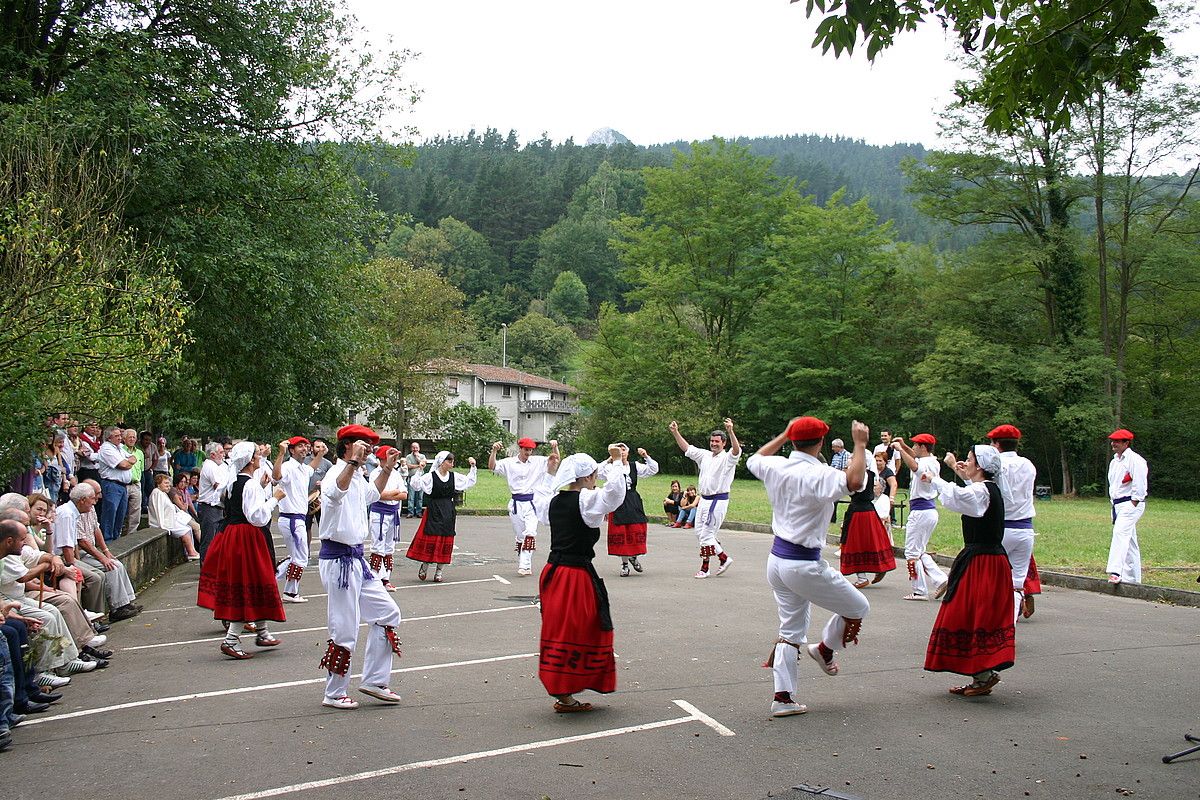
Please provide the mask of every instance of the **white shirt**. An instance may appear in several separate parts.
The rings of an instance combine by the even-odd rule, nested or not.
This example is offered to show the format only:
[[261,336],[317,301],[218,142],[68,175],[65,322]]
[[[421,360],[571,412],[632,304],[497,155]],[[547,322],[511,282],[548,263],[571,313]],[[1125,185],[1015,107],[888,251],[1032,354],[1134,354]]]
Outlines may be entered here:
[[[402,490],[407,491],[407,484],[401,470],[397,469],[393,469],[385,484],[384,491],[393,491]],[[378,467],[370,472],[369,480],[372,484],[382,472],[383,467]],[[376,502],[381,502],[393,507],[399,506],[402,501],[398,500],[383,500],[381,499]]]
[[286,492],[285,498],[278,503],[281,513],[300,514],[306,514],[308,510],[309,481],[314,472],[313,468],[289,457],[280,467],[281,478],[277,485]]
[[52,550],[55,555],[61,555],[64,548],[78,549],[79,525],[81,514],[72,500],[57,507],[55,520],[52,533],[51,542]]
[[931,484],[939,495],[942,505],[947,509],[971,517],[982,517],[990,505],[990,494],[984,482],[972,482],[963,487],[938,477],[933,477]]
[[[606,483],[603,487],[579,490],[579,508],[584,524],[591,528],[599,528],[608,514],[620,507],[624,501],[627,489],[625,481],[615,480]],[[553,487],[554,476],[543,474],[541,481],[535,489],[534,509],[540,523],[549,525],[549,505],[555,494]]]
[[598,470],[598,477],[607,481],[618,475],[628,476],[630,467],[636,468],[636,474],[640,478],[653,476],[659,472],[659,465],[652,457],[646,456],[643,462],[633,461],[623,465],[620,461],[612,462],[607,461],[600,463]]
[[268,494],[268,488],[261,485],[252,475],[242,488],[242,511],[248,522],[252,525],[260,527],[267,526],[271,522],[272,514],[278,502],[272,493]]
[[748,469],[764,483],[772,511],[772,532],[781,538],[804,547],[819,548],[823,545],[835,501],[848,492],[847,473],[822,463],[812,455],[794,450],[789,457],[753,455],[747,461]]
[[1126,496],[1140,502],[1145,500],[1148,493],[1148,464],[1144,458],[1130,448],[1120,455],[1114,454],[1109,466],[1108,473],[1109,495],[1113,501]]
[[729,492],[733,481],[736,466],[740,459],[741,453],[736,456],[732,455],[732,450],[723,450],[719,455],[715,455],[709,450],[704,450],[690,444],[684,455],[699,465],[699,475],[697,481],[697,490],[702,497]]
[[[932,455],[916,459],[917,466],[916,470],[911,470],[910,499],[927,499],[932,500],[938,496],[938,492],[932,481],[940,477],[940,467],[937,458]],[[921,480],[921,475],[929,475],[930,481]]]
[[[899,474],[901,458],[899,448],[893,447],[891,459],[887,462],[889,467],[895,474]],[[872,459],[868,468],[874,470],[874,462],[873,458],[875,454],[884,453],[886,458],[887,450],[889,446],[882,443],[876,445],[872,452]]]
[[80,439],[80,445],[77,452],[79,468],[87,468],[98,469],[97,451],[89,444],[87,439],[81,434]]
[[1033,497],[1036,477],[1036,469],[1032,462],[1013,451],[1000,453],[1003,480],[1000,483],[1005,510],[1005,520],[1017,520],[1032,519],[1036,514]]
[[228,472],[223,464],[219,464],[210,458],[206,458],[201,469],[197,502],[214,506],[223,506],[223,490],[229,483]]
[[[454,475],[454,491],[465,491],[474,486],[477,481],[477,467],[471,466],[468,472],[464,474],[451,471],[448,475]],[[436,469],[410,479],[409,486],[411,490],[431,493],[433,486],[433,475],[437,470]],[[438,476],[444,480],[443,476]]]
[[118,469],[117,465],[127,458],[121,447],[107,441],[101,445],[97,457],[97,464],[101,478],[123,484],[129,484],[132,480],[132,469]]
[[69,435],[63,438],[63,456],[71,468],[72,472],[76,472],[78,468],[78,461],[75,447],[71,442]]
[[494,474],[505,477],[509,485],[511,494],[532,494],[536,492],[546,474],[547,456],[530,455],[527,461],[521,462],[517,456],[500,459],[493,470]]
[[0,559],[0,594],[11,600],[21,600],[25,595],[25,585],[18,580],[25,576],[29,570],[20,556],[13,554]]
[[94,544],[98,535],[103,536],[99,532],[99,528],[98,515],[94,506],[91,511],[86,512],[79,515],[75,530],[76,530],[76,540],[82,539],[90,544]]
[[169,531],[190,531],[191,516],[174,504],[167,493],[156,487],[150,494],[149,503],[149,520],[151,526]]
[[380,493],[375,484],[364,479],[360,470],[355,471],[346,490],[340,489],[337,484],[339,477],[345,469],[356,469],[345,460],[338,460],[329,470],[321,481],[322,513],[319,528],[319,538],[353,546],[363,544],[368,534],[368,506],[379,500]]

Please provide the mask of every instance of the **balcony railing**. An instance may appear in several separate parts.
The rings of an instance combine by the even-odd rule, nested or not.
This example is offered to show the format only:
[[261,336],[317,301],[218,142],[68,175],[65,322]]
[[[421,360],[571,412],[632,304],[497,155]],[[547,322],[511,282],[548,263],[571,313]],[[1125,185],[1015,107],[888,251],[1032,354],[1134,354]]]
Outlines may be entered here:
[[541,399],[537,400],[524,400],[519,402],[519,413],[551,412],[549,413],[573,414],[578,413],[579,410],[577,406],[568,401],[562,400],[554,400]]

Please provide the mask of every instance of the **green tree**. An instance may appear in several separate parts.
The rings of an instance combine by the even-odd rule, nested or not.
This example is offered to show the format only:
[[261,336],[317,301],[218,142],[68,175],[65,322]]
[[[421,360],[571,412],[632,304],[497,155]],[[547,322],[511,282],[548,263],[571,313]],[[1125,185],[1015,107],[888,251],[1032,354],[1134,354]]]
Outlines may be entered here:
[[434,419],[437,439],[445,449],[455,453],[457,465],[465,465],[467,457],[474,456],[481,464],[481,468],[485,468],[491,444],[499,440],[508,446],[516,438],[502,427],[494,407],[488,406],[476,407],[466,403],[458,403],[444,408]]
[[588,310],[588,294],[586,286],[577,274],[571,271],[559,273],[555,281],[553,287],[546,297],[546,305],[550,315],[570,324],[578,323],[584,319]]
[[561,375],[579,345],[578,338],[570,328],[536,312],[530,312],[508,327],[507,338],[507,358],[510,366],[546,376]]

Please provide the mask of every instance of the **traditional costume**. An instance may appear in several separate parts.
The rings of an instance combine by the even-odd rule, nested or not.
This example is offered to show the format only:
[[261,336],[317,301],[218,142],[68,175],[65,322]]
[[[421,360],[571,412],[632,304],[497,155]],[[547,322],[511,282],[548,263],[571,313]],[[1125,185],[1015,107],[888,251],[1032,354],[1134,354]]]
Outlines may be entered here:
[[[545,476],[547,457],[530,454],[524,461],[519,456],[507,457],[496,462],[493,473],[505,477],[509,485],[511,496],[509,507],[509,518],[514,531],[519,575],[532,575],[532,554],[536,547],[538,517],[533,507],[534,493]],[[527,437],[517,441],[520,448],[533,448],[537,443],[532,439]]]
[[[1145,511],[1145,502],[1148,492],[1148,463],[1128,445],[1122,452],[1115,452],[1108,469],[1108,489],[1112,507],[1113,532],[1106,570],[1112,583],[1126,582],[1141,583],[1142,571],[1136,525]],[[1109,436],[1110,441],[1131,443],[1134,437],[1127,429],[1119,429]]]
[[976,445],[973,449],[976,463],[990,478],[961,487],[937,477],[932,482],[944,507],[960,513],[965,547],[955,558],[942,604],[929,640],[924,668],[928,671],[957,673],[974,677],[972,684],[949,689],[954,695],[976,696],[988,694],[999,681],[997,672],[1013,666],[1015,659],[1015,621],[1013,608],[1012,573],[1002,542],[1004,534],[1004,513],[1003,494],[996,480],[1003,481],[1000,453],[990,445]]
[[626,494],[622,505],[609,515],[607,541],[608,555],[620,557],[622,563],[620,575],[624,577],[630,576],[630,566],[640,574],[644,569],[638,557],[647,553],[647,527],[648,519],[645,513],[642,499],[637,491],[638,478],[654,476],[660,470],[657,462],[647,455],[641,463],[634,462],[606,461],[600,465],[600,477],[606,481],[623,480],[626,484]]
[[1041,594],[1041,585],[1040,576],[1034,556],[1031,554],[1023,590],[1024,601],[1022,605],[1021,613],[1024,618],[1029,618],[1035,613],[1035,605],[1034,596]]
[[[1036,468],[1031,461],[1021,456],[1014,450],[1005,450],[1000,452],[1002,479],[999,484],[1002,488],[1004,505],[1004,535],[1002,544],[1008,556],[1011,568],[1014,597],[1014,621],[1026,607],[1024,592],[1033,552],[1035,535],[1033,521],[1036,514],[1033,501],[1036,478]],[[1012,425],[1006,424],[995,427],[988,435],[990,441],[1009,440],[1014,444],[1021,438],[1021,431]]]
[[[359,465],[340,457],[321,481],[322,509],[319,531],[321,542],[319,569],[323,585],[328,593],[327,619],[329,631],[327,650],[319,665],[327,670],[323,705],[341,709],[355,709],[359,704],[348,696],[351,657],[358,641],[360,622],[367,624],[363,669],[359,691],[386,702],[400,702],[400,696],[388,687],[393,653],[399,655],[399,642],[394,628],[402,621],[398,607],[379,579],[371,572],[363,556],[364,544],[369,532],[367,507],[379,499],[380,491],[375,483],[364,480]],[[378,436],[365,426],[349,425],[338,430],[339,442],[365,441],[372,445],[378,444]],[[347,469],[353,472],[345,489],[339,488],[339,479]]]
[[[912,591],[905,599],[916,600],[928,600],[931,595],[936,596],[945,585],[947,578],[946,574],[926,551],[930,540],[938,522],[938,514],[934,501],[937,495],[933,482],[940,474],[940,467],[936,458],[932,455],[916,458],[916,468],[911,470],[910,496],[909,505],[910,511],[905,531],[905,554]],[[931,451],[937,440],[929,434],[924,433],[913,436],[911,442],[926,445]]]
[[732,450],[723,450],[718,455],[690,444],[683,453],[699,466],[697,484],[701,499],[695,526],[695,532],[700,546],[701,568],[693,577],[700,579],[709,577],[708,565],[710,556],[716,555],[720,562],[716,574],[720,575],[733,563],[717,538],[728,509],[729,493],[741,454],[733,455]]
[[[398,492],[404,494],[404,498],[378,499],[370,504],[369,515],[372,546],[370,560],[370,568],[381,580],[385,589],[392,591],[396,590],[390,580],[393,567],[395,544],[400,532],[400,519],[402,500],[407,498],[407,485],[402,470],[397,469],[389,472],[383,492]],[[384,462],[395,449],[386,445],[379,448],[376,455],[380,462]],[[373,483],[384,470],[381,465],[370,472],[369,480]]]
[[[840,569],[842,576],[855,575],[855,588],[860,589],[872,582],[878,583],[886,573],[896,568],[895,559],[887,528],[874,506],[875,473],[868,468],[863,488],[851,495],[847,511],[843,518]],[[874,573],[874,581],[870,577],[870,573]]]
[[[237,660],[252,658],[240,646],[241,624],[254,621],[257,633],[255,643],[259,647],[275,647],[281,642],[268,632],[267,620],[281,622],[285,620],[270,553],[264,540],[263,527],[269,523],[277,502],[274,496],[266,496],[264,488],[248,474],[239,474],[225,496],[225,527],[212,542],[201,569],[197,605],[214,611],[214,619],[227,623],[227,634],[220,647],[222,654]],[[255,457],[256,445],[252,442],[239,442],[230,452],[232,468],[239,473]]]
[[[313,468],[294,458],[289,458],[279,466],[280,479],[277,483],[286,493],[285,497],[280,501],[276,529],[286,545],[289,556],[276,567],[276,580],[285,580],[282,598],[285,602],[300,603],[308,602],[300,593],[300,582],[309,560],[309,553],[307,524],[309,481],[313,474]],[[288,440],[289,450],[293,447],[310,444],[305,437],[295,436]]]
[[419,580],[426,580],[429,563],[436,564],[434,583],[443,581],[443,566],[451,563],[456,532],[456,510],[454,499],[456,493],[465,491],[474,486],[477,480],[477,467],[472,464],[467,474],[456,473],[449,469],[443,475],[440,467],[448,461],[453,465],[453,455],[447,451],[440,451],[435,457],[430,472],[411,478],[410,489],[422,492],[424,496],[424,508],[419,525],[406,554],[407,558],[421,563],[418,573]]
[[[796,449],[787,457],[755,454],[748,459],[747,468],[764,483],[772,511],[772,531],[775,536],[767,563],[767,577],[778,605],[779,637],[764,666],[774,670],[773,716],[791,716],[808,710],[793,697],[798,688],[798,661],[801,650],[811,657],[828,676],[838,674],[838,664],[832,659],[836,651],[857,640],[862,620],[869,611],[868,599],[820,556],[835,501],[848,492],[848,473],[822,463],[814,455]],[[787,438],[794,442],[821,440],[829,430],[828,425],[815,417],[800,417],[788,425]],[[807,635],[813,604],[834,612],[825,625],[820,642],[809,645]],[[872,507],[868,516],[876,517]]]
[[[547,564],[540,575],[539,586],[542,618],[540,644],[539,677],[549,694],[561,698],[587,689],[606,694],[616,690],[616,677],[612,622],[607,592],[593,565],[594,547],[600,536],[599,526],[606,515],[622,505],[627,488],[623,480],[608,481],[603,488],[560,491],[569,485],[598,471],[598,465],[589,455],[580,453],[564,458],[555,476],[546,476],[536,492],[536,512],[541,521],[550,525],[551,543]],[[590,704],[560,702],[555,704],[555,711],[591,710]]]

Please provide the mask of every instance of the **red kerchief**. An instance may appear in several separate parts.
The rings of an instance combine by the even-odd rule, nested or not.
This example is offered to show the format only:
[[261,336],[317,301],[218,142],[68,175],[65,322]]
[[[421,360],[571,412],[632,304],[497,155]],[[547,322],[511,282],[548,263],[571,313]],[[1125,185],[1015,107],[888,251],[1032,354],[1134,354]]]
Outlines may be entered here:
[[1109,435],[1108,439],[1118,441],[1132,441],[1134,438],[1134,434],[1130,431],[1126,429],[1118,429]]
[[920,433],[910,438],[911,443],[923,444],[931,448],[936,445],[937,441],[935,437],[927,433]]
[[792,421],[789,425],[787,431],[787,438],[791,441],[806,441],[820,439],[828,433],[829,427],[825,422],[817,418],[809,416],[803,416]]
[[299,436],[294,436],[287,441],[289,448],[300,444],[312,444],[305,437]]
[[537,445],[535,440],[529,437],[524,437],[519,439],[517,443],[518,447],[523,448],[535,449]]
[[338,430],[336,436],[338,440],[364,440],[373,446],[379,443],[380,437],[372,430],[365,426],[354,424],[345,426]]
[[1011,439],[1021,439],[1021,433],[1019,429],[1012,425],[1008,424],[1004,424],[998,426],[987,434],[988,440]]

